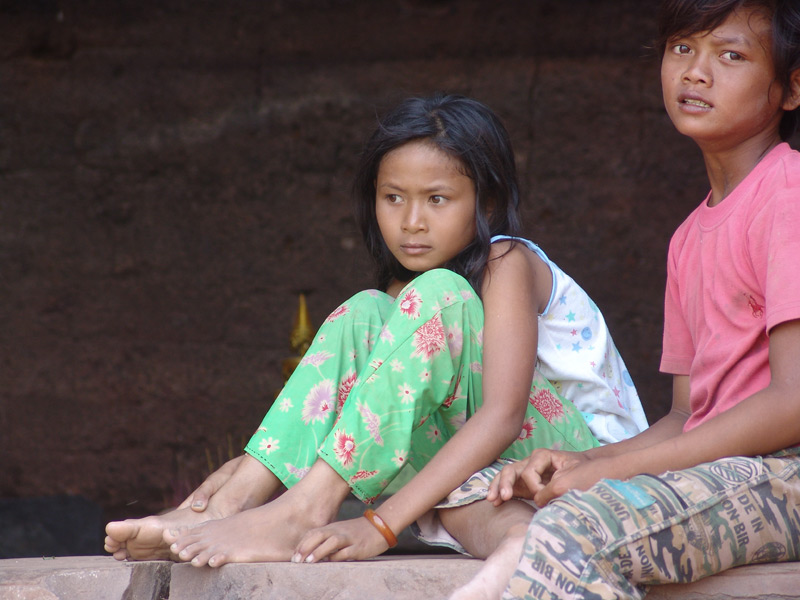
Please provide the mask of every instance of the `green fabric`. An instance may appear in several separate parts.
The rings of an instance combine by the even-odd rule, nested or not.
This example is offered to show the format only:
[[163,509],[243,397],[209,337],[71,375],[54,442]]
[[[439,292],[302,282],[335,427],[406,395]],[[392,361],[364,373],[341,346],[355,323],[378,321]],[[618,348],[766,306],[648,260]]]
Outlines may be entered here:
[[[443,268],[416,277],[395,299],[375,290],[360,292],[335,310],[320,328],[315,340],[245,449],[264,464],[288,486],[296,484],[319,456],[348,481],[354,494],[365,502],[372,502],[409,462],[419,471],[482,403],[482,368],[483,306],[465,279]],[[505,458],[524,458],[536,447],[553,447],[568,450],[582,450],[598,445],[578,410],[537,372],[532,383],[525,423],[518,439],[501,454]]]

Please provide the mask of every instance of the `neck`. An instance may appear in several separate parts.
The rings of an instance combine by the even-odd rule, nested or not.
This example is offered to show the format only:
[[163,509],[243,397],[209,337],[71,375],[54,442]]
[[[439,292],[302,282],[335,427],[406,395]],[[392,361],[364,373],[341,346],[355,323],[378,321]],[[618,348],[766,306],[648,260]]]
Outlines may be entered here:
[[770,151],[782,141],[775,131],[774,134],[749,139],[733,148],[720,149],[706,148],[701,147],[711,188],[709,206],[714,206],[726,198]]

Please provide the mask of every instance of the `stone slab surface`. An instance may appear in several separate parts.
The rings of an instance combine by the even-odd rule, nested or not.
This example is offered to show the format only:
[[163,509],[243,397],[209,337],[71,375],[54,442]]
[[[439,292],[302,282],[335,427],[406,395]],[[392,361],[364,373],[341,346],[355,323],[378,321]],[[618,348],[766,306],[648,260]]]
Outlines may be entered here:
[[208,568],[198,569],[185,564],[175,565],[172,571],[172,592],[169,600],[199,600],[217,598],[229,600],[350,600],[429,600],[446,599],[453,590],[469,580],[481,566],[482,561],[455,556],[433,557],[429,556],[381,557],[375,560],[347,563],[320,563],[311,565],[284,563],[267,563],[227,565],[215,570]]
[[653,586],[647,596],[647,600],[798,600],[800,596],[800,563],[775,563],[741,567],[690,584]]
[[[279,563],[225,566],[217,570],[207,568],[197,569],[188,565],[174,565],[172,573],[172,593],[169,600],[210,600],[216,598],[236,600],[306,600],[445,600],[454,589],[470,579],[481,566],[481,561],[457,556],[429,556],[383,557],[372,561],[302,565]],[[782,563],[737,568],[692,584],[652,586],[646,600],[800,600],[800,563]]]
[[[0,600],[216,600],[222,598],[226,600],[431,600],[446,599],[453,590],[470,579],[482,565],[481,561],[454,555],[400,555],[359,562],[298,565],[287,563],[267,563],[227,565],[219,569],[199,568],[166,562],[119,562],[110,557],[101,556],[15,559],[0,560]],[[741,567],[692,584],[653,586],[646,600],[797,600],[800,596],[800,562]]]
[[0,600],[162,600],[169,597],[169,587],[171,562],[119,562],[111,557],[95,556],[77,557],[31,558],[0,560]]

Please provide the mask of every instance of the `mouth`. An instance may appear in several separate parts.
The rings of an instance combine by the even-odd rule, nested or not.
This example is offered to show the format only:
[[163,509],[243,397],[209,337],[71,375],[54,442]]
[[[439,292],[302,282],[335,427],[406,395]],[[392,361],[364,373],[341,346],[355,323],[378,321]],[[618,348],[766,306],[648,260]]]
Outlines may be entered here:
[[687,106],[700,108],[705,109],[709,109],[713,107],[710,104],[701,98],[697,96],[691,95],[681,95],[678,100],[679,104]]
[[422,254],[430,250],[431,248],[430,246],[421,244],[402,244],[400,247],[403,252],[410,255]]

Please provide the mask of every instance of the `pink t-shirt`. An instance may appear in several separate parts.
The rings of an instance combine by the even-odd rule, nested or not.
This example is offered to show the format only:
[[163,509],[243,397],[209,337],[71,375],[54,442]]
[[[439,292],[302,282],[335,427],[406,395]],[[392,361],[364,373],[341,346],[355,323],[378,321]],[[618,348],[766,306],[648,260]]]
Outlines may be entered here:
[[684,428],[686,432],[770,384],[768,332],[778,324],[800,318],[800,154],[784,143],[771,150],[729,196],[716,206],[708,207],[708,197],[673,234],[669,250],[663,350],[661,368],[663,372],[690,376],[691,415]]

